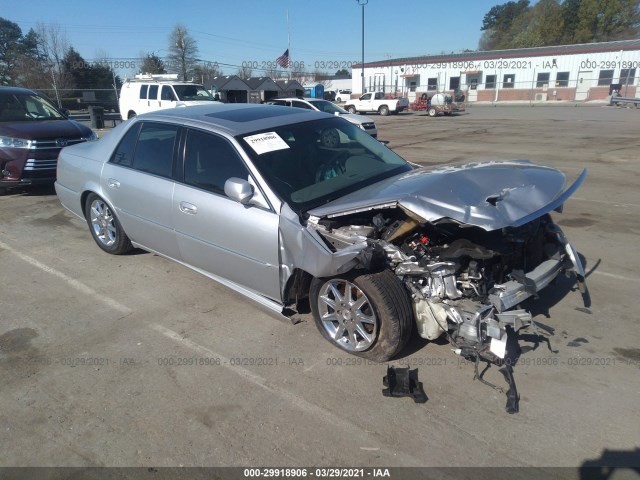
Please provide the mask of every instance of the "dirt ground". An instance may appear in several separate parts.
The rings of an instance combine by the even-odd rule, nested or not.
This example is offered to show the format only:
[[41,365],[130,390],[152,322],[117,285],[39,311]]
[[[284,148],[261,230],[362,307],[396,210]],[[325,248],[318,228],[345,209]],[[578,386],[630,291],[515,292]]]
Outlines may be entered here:
[[[148,252],[114,258],[104,253],[93,243],[86,224],[65,213],[51,188],[26,189],[0,198],[0,462],[0,466],[467,466],[577,466],[596,461],[640,465],[640,417],[637,412],[640,387],[639,259],[640,211],[639,137],[640,110],[597,107],[475,107],[458,116],[431,118],[420,112],[386,117],[374,116],[382,140],[410,161],[426,164],[523,158],[562,169],[571,181],[586,167],[589,178],[555,218],[586,261],[590,298],[584,298],[564,280],[544,291],[532,311],[551,342],[535,345],[526,335],[515,376],[521,398],[519,414],[507,415],[504,395],[474,380],[474,366],[456,356],[447,343],[416,340],[390,365],[417,367],[429,401],[415,405],[410,398],[384,398],[382,380],[387,368],[343,353],[323,340],[309,317],[296,326],[272,316],[237,294],[188,269]],[[493,367],[485,378],[503,386],[501,374]]]

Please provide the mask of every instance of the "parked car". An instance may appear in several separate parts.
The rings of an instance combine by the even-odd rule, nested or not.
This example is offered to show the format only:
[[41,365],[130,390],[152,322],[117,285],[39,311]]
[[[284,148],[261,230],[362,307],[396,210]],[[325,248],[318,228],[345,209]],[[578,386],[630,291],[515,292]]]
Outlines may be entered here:
[[13,87],[0,87],[0,192],[10,187],[43,183],[51,183],[55,182],[57,160],[60,150],[65,146],[97,139],[96,134],[89,128],[77,122],[70,120],[48,100],[31,90]]
[[65,147],[60,156],[56,191],[63,206],[86,221],[96,244],[107,253],[122,254],[136,247],[161,254],[218,281],[286,317],[309,302],[317,328],[328,341],[344,351],[378,361],[390,359],[401,351],[414,331],[431,340],[445,333],[460,355],[494,360],[505,356],[507,326],[518,330],[531,322],[531,315],[519,306],[526,298],[535,297],[561,273],[571,274],[582,285],[585,274],[578,255],[549,214],[560,208],[585,178],[585,172],[567,189],[561,171],[523,161],[486,162],[418,169],[345,119],[314,111],[265,105],[233,105],[162,110],[121,124],[99,142]]
[[268,103],[274,105],[287,106],[319,111],[340,116],[370,134],[372,137],[377,138],[377,129],[374,121],[369,117],[361,115],[352,114],[343,109],[331,102],[325,100],[306,98],[287,97],[271,99]]
[[216,101],[212,95],[202,85],[191,82],[178,81],[177,75],[140,75],[124,82],[120,92],[119,109],[123,119],[131,118],[137,115],[163,109],[206,104]]
[[324,95],[324,100],[331,101],[335,101],[336,97],[336,91],[332,90],[325,90]]
[[351,99],[351,93],[352,93],[350,89],[338,89],[336,92],[335,101],[339,103],[344,102]]
[[395,98],[387,96],[381,92],[372,92],[363,95],[358,99],[346,101],[344,108],[351,113],[368,112],[377,112],[381,115],[385,116],[391,114],[397,114],[409,108],[409,101],[405,98]]

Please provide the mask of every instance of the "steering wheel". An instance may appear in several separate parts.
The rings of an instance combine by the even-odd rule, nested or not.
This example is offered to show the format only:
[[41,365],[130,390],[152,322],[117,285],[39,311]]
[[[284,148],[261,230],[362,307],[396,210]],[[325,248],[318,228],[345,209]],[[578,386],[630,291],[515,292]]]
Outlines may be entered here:
[[350,155],[348,151],[342,150],[332,155],[329,161],[321,163],[316,172],[316,182],[323,181],[344,174],[346,171],[346,162]]

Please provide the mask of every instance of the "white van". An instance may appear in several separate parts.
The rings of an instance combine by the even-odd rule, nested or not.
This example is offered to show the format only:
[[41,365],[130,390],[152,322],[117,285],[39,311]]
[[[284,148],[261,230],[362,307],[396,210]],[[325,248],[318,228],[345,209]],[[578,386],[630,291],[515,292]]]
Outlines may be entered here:
[[212,95],[201,85],[190,82],[184,82],[178,81],[178,75],[155,75],[141,74],[132,79],[125,81],[121,89],[119,102],[120,112],[123,120],[133,117],[137,115],[162,109],[216,103]]

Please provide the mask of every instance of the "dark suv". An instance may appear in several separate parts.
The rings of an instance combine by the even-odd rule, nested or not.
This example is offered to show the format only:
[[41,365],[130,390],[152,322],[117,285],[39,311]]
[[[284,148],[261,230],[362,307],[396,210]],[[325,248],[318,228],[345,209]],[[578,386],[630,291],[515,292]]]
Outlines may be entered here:
[[58,154],[63,147],[86,141],[96,140],[97,136],[91,129],[77,122],[70,120],[50,102],[33,91],[27,89],[11,87],[0,87],[0,193],[9,187],[42,183],[53,183],[56,178],[56,169]]

